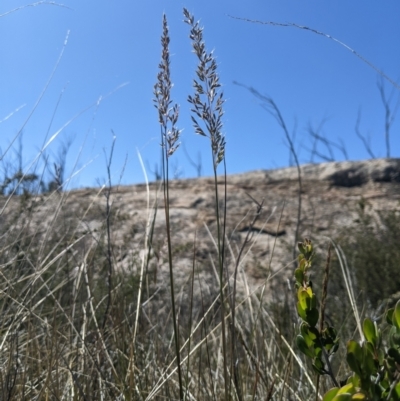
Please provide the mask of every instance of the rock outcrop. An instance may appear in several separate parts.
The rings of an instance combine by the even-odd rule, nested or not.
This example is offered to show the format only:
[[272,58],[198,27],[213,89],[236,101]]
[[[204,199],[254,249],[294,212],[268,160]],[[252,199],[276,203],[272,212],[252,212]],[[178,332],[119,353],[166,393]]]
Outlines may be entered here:
[[[361,199],[368,203],[372,213],[384,210],[400,210],[400,159],[381,159],[356,162],[349,161],[302,166],[300,170],[302,186],[300,194],[299,188],[298,171],[296,167],[266,171],[258,171],[227,176],[226,220],[227,262],[232,273],[241,247],[251,228],[250,242],[245,244],[239,267],[242,282],[251,288],[260,285],[274,273],[288,274],[292,268],[294,238],[298,223],[299,201],[301,201],[301,211],[298,232],[300,239],[306,236],[312,237],[317,245],[325,246],[327,237],[336,237],[356,219]],[[105,240],[105,204],[104,189],[94,188],[74,190],[68,193],[43,195],[30,198],[21,210],[21,198],[12,198],[1,216],[2,238],[3,243],[12,235],[21,240],[32,241],[32,245],[44,249],[44,244],[56,239],[67,246],[78,240],[70,249],[78,264],[91,247],[95,248]],[[160,286],[167,285],[166,243],[164,205],[159,182],[113,188],[111,195],[112,206],[110,218],[115,268],[128,271],[139,271],[142,259],[149,248],[151,257],[149,269],[155,282]],[[175,270],[178,287],[186,284],[192,270],[194,255],[197,269],[205,283],[212,288],[216,280],[216,257],[215,239],[216,233],[214,180],[210,178],[174,180],[170,182],[170,214]],[[257,206],[255,201],[264,205],[256,224],[251,225]],[[219,177],[221,203],[223,207],[223,177]]]

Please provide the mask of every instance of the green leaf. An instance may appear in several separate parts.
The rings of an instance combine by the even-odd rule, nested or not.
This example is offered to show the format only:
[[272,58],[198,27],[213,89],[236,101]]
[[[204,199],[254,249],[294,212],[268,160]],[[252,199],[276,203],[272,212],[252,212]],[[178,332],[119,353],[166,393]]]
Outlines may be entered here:
[[307,239],[304,241],[306,252],[307,255],[311,255],[313,251],[313,247],[311,241]]
[[387,352],[389,356],[395,360],[397,364],[400,364],[400,352],[395,348],[389,348]]
[[307,317],[306,312],[302,307],[299,301],[297,304],[297,311],[299,316],[305,321],[306,321]]
[[394,391],[399,399],[400,397],[400,383],[397,383],[397,384],[394,389]]
[[325,338],[330,338],[334,341],[337,337],[337,333],[334,327],[330,326],[328,326],[323,330]]
[[323,375],[326,373],[324,367],[324,365],[321,359],[317,357],[318,358],[315,358],[313,363],[312,366],[314,368],[315,372],[319,374],[319,375]]
[[348,393],[342,393],[344,394],[339,394],[334,397],[332,401],[350,401],[352,399],[352,395]]
[[310,309],[312,308],[316,308],[317,306],[317,298],[315,294],[312,294],[311,299],[311,305]]
[[307,310],[309,308],[310,300],[310,296],[306,289],[303,288],[305,287],[300,287],[297,293],[297,294],[300,305],[303,310]]
[[299,269],[301,269],[304,273],[306,269],[306,261],[303,257],[303,255],[299,255]]
[[337,394],[339,390],[339,388],[335,387],[333,388],[332,388],[327,392],[325,394],[322,401],[332,401]]
[[329,354],[333,353],[337,348],[338,342],[338,338],[336,337],[336,333],[333,329],[333,331],[328,329],[324,330],[322,335],[323,337],[323,343],[325,348],[328,353]]
[[305,321],[301,325],[300,330],[301,334],[309,347],[312,346],[316,343],[319,336],[319,333],[317,329],[309,326]]
[[363,353],[363,351],[359,344],[355,341],[354,340],[350,340],[347,345],[347,361],[349,366],[353,372],[360,376],[362,376]]
[[393,323],[398,330],[400,330],[400,299],[396,304],[394,310],[392,320]]
[[337,394],[340,395],[340,394],[351,393],[351,394],[355,392],[353,383],[349,383],[340,388]]
[[335,329],[333,327],[329,326],[328,327],[324,329],[322,334],[324,346],[329,355],[331,355],[336,352],[339,346],[339,338],[337,337],[337,333]]
[[374,353],[374,349],[373,345],[369,342],[363,343],[364,358],[362,366],[363,370],[366,375],[372,375],[377,373],[377,366],[375,362]]
[[393,319],[392,321],[393,317],[394,309],[392,308],[390,309],[386,312],[386,320],[388,324],[393,325]]
[[347,381],[346,384],[353,384],[353,388],[360,387],[360,377],[354,374],[350,376]]
[[316,344],[314,347],[314,350],[315,356],[321,358],[322,356],[322,349],[320,345]]
[[316,323],[317,324],[319,316],[318,310],[314,308],[315,309],[307,310],[306,313],[306,317],[305,321],[312,327],[315,327]]
[[378,334],[376,325],[371,319],[367,318],[366,318],[363,323],[363,331],[366,339],[375,347],[377,347],[378,343]]
[[367,400],[367,398],[365,394],[360,392],[353,394],[351,399],[355,401],[360,401]]
[[394,371],[395,371],[396,367],[396,363],[394,359],[389,356],[385,359],[384,364],[385,367],[389,372]]
[[297,335],[296,340],[296,344],[300,351],[310,358],[314,358],[315,355],[314,354],[313,350],[307,344],[305,340],[301,335]]
[[298,248],[301,254],[304,254],[306,251],[305,247],[303,247],[303,243],[302,242],[298,242]]
[[394,326],[392,326],[389,332],[389,342],[391,347],[396,348],[400,346],[400,330],[399,330]]
[[296,281],[299,285],[302,285],[304,281],[304,277],[305,277],[303,270],[302,270],[299,268],[297,268],[294,273]]
[[332,354],[336,353],[339,347],[339,342],[336,342],[331,351],[330,354]]
[[385,390],[383,391],[390,391],[390,383],[388,379],[387,378],[387,374],[385,379],[385,376],[382,381],[379,383],[382,388],[383,389]]
[[380,349],[378,349],[377,353],[378,363],[381,365],[383,365],[383,363],[385,356],[384,351]]

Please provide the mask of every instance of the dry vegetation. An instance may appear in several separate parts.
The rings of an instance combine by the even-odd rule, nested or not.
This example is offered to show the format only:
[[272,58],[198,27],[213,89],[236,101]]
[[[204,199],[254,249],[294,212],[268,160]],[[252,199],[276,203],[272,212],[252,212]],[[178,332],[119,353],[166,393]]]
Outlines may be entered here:
[[[307,179],[307,169],[296,169],[294,178],[270,180],[264,175],[240,190],[249,194],[247,216],[233,191],[239,192],[238,178],[227,179],[224,162],[225,140],[222,134],[223,98],[213,54],[206,51],[201,28],[186,9],[185,16],[198,65],[193,95],[189,97],[196,131],[210,141],[214,173],[212,179],[203,179],[204,193],[190,193],[186,206],[179,210],[179,191],[188,191],[183,182],[169,182],[169,160],[179,146],[178,107],[172,104],[169,70],[168,27],[164,17],[160,70],[154,92],[160,125],[163,150],[162,182],[135,187],[139,195],[130,202],[131,210],[119,207],[118,202],[131,188],[112,188],[110,178],[112,151],[108,163],[108,184],[99,190],[61,191],[59,185],[45,193],[35,193],[24,187],[26,175],[19,176],[10,195],[1,197],[0,268],[0,400],[7,400],[236,400],[318,400],[331,386],[331,375],[317,376],[308,360],[296,347],[299,319],[296,312],[292,254],[299,235],[305,233],[317,238],[312,230],[334,235],[335,249],[345,260],[360,317],[370,316],[381,323],[385,309],[399,300],[400,222],[398,203],[399,179],[395,175],[387,182],[358,185],[359,215],[347,211],[340,202],[328,220],[322,201],[335,196],[335,183]],[[337,259],[333,253],[325,316],[344,340],[352,337],[356,322],[350,311],[348,289],[344,286]],[[390,192],[396,210],[375,212],[361,194],[381,192],[380,199]],[[287,217],[283,202],[270,206],[262,200],[270,189],[279,195],[290,192],[289,209],[295,213]],[[339,381],[349,373],[342,346],[332,360],[332,368]],[[191,207],[204,225],[190,235],[179,226],[184,219],[192,220]],[[259,254],[250,252],[261,235],[268,235],[268,249],[264,246],[266,264],[260,267]],[[339,212],[348,213],[346,230],[328,231]],[[329,240],[319,238],[320,246],[315,265],[324,266]],[[273,269],[271,262],[279,236],[288,238],[281,242]],[[316,268],[314,288],[318,293],[323,276]],[[283,265],[291,274],[275,276]],[[298,213],[297,204],[303,197],[303,207]],[[282,207],[272,215],[273,206]],[[299,191],[299,179],[302,175],[304,179]],[[311,209],[320,217],[312,218]]]

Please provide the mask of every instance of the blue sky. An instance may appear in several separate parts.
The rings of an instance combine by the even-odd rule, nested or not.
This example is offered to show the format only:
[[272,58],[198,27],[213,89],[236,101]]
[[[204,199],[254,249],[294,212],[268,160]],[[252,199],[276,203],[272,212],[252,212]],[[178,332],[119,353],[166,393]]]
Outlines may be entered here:
[[[196,161],[200,154],[204,175],[211,175],[210,146],[207,139],[195,135],[190,119],[190,107],[186,100],[190,93],[197,63],[188,37],[189,27],[183,23],[182,7],[188,8],[203,25],[207,49],[214,50],[225,100],[224,130],[227,144],[226,155],[228,173],[288,166],[289,150],[282,130],[251,93],[232,82],[237,81],[273,98],[292,133],[296,127],[295,146],[302,163],[310,162],[313,141],[307,129],[310,125],[316,128],[325,119],[320,135],[336,143],[343,142],[350,160],[369,158],[368,153],[355,133],[356,114],[361,110],[360,132],[369,138],[375,157],[384,157],[386,153],[384,137],[384,110],[377,86],[378,74],[348,50],[329,39],[301,29],[255,24],[230,18],[228,15],[256,20],[299,24],[330,34],[354,49],[395,81],[400,82],[400,53],[398,45],[400,37],[400,2],[396,0],[375,1],[369,0],[249,0],[245,1],[175,0],[118,0],[114,1],[62,0],[63,7],[43,3],[33,7],[26,7],[0,17],[0,146],[3,152],[23,126],[23,161],[26,169],[46,140],[73,118],[46,150],[48,156],[56,155],[61,143],[73,138],[67,164],[67,174],[80,170],[71,183],[73,187],[92,186],[104,181],[106,174],[105,152],[110,152],[113,129],[116,139],[112,169],[113,181],[118,182],[124,165],[122,184],[144,182],[137,152],[141,154],[150,179],[160,158],[159,126],[152,93],[161,52],[162,14],[166,13],[170,29],[171,68],[174,85],[172,96],[182,109],[178,126],[183,129],[182,140],[189,155]],[[174,172],[181,177],[194,177],[196,172],[181,147],[170,161]],[[391,156],[400,158],[400,114],[391,126]],[[398,103],[400,91],[386,82],[385,89],[393,111]],[[58,60],[68,31],[69,35],[62,58],[47,89],[36,108],[36,103]],[[3,0],[0,5],[0,15],[30,2]],[[16,142],[4,159],[11,161],[17,147]],[[344,160],[343,153],[334,148],[334,159]],[[329,151],[320,144],[317,151],[329,157]]]

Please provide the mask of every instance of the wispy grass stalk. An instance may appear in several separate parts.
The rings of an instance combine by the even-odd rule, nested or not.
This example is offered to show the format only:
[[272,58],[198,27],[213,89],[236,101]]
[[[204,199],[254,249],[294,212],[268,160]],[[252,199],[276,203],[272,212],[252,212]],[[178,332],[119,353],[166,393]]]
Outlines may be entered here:
[[107,187],[104,194],[106,202],[106,236],[107,240],[106,249],[106,258],[108,266],[107,273],[108,296],[106,308],[103,319],[102,327],[103,331],[105,328],[109,313],[112,303],[113,272],[114,269],[113,264],[113,260],[111,238],[111,209],[112,205],[111,200],[112,187],[111,176],[111,165],[114,151],[115,143],[116,138],[113,132],[113,139],[109,156],[106,155],[107,171]]
[[170,286],[175,345],[178,373],[180,401],[184,399],[184,393],[181,366],[179,339],[179,325],[177,319],[175,300],[172,253],[172,244],[170,226],[170,218],[169,207],[170,203],[169,192],[169,159],[179,147],[179,138],[181,131],[176,126],[179,113],[179,106],[176,104],[172,106],[171,94],[172,84],[170,74],[169,44],[170,40],[166,16],[164,13],[163,20],[163,33],[161,37],[162,51],[161,61],[159,65],[159,72],[157,76],[157,82],[154,87],[155,105],[158,111],[159,117],[161,139],[163,187],[167,237],[168,253],[168,259],[170,275]]
[[240,249],[236,260],[234,272],[233,289],[231,300],[231,314],[232,316],[231,323],[232,328],[231,331],[232,369],[234,373],[235,386],[237,390],[239,399],[242,399],[240,389],[240,379],[238,359],[237,341],[236,328],[236,302],[237,280],[237,275],[242,256],[245,248],[250,242],[251,235],[254,226],[259,217],[261,212],[263,208],[263,201],[260,203],[252,199],[256,203],[257,207],[256,212],[251,223],[250,223],[248,231],[244,241]]
[[302,211],[302,197],[303,189],[301,169],[300,164],[293,140],[290,134],[284,119],[279,108],[273,99],[269,96],[263,95],[255,89],[239,83],[235,81],[234,84],[241,86],[245,88],[251,92],[254,96],[262,101],[261,106],[270,114],[274,117],[277,122],[284,132],[287,141],[289,146],[290,152],[294,159],[297,171],[298,185],[298,197],[297,220],[294,236],[293,247],[293,256],[294,264],[296,264],[295,260],[297,251],[297,244],[299,237],[299,233],[301,221]]
[[[191,27],[190,34],[193,50],[198,59],[198,65],[196,73],[198,79],[193,79],[193,84],[195,91],[194,97],[189,95],[188,100],[192,107],[192,111],[196,117],[192,116],[192,120],[196,134],[210,138],[213,167],[217,232],[219,275],[219,283],[221,307],[222,339],[224,363],[225,400],[229,399],[228,375],[227,366],[227,351],[225,321],[224,286],[224,249],[226,210],[224,205],[224,217],[221,225],[221,214],[219,200],[217,173],[219,164],[223,161],[225,181],[225,201],[226,199],[226,176],[225,153],[225,138],[222,132],[223,123],[222,119],[224,112],[223,107],[224,101],[221,86],[217,72],[217,64],[213,52],[207,53],[203,36],[203,29],[186,8],[182,11],[184,12],[185,22]],[[202,120],[202,127],[196,118]]]
[[400,90],[400,85],[393,79],[387,75],[374,64],[367,59],[355,50],[345,43],[330,35],[320,31],[308,26],[305,26],[293,23],[283,23],[271,21],[267,21],[253,20],[246,18],[237,17],[228,15],[229,17],[237,20],[241,20],[247,22],[260,24],[265,25],[277,26],[282,27],[291,27],[311,32],[329,39],[343,47],[357,57],[363,62],[378,73],[379,76],[386,80],[394,87],[398,90]]

